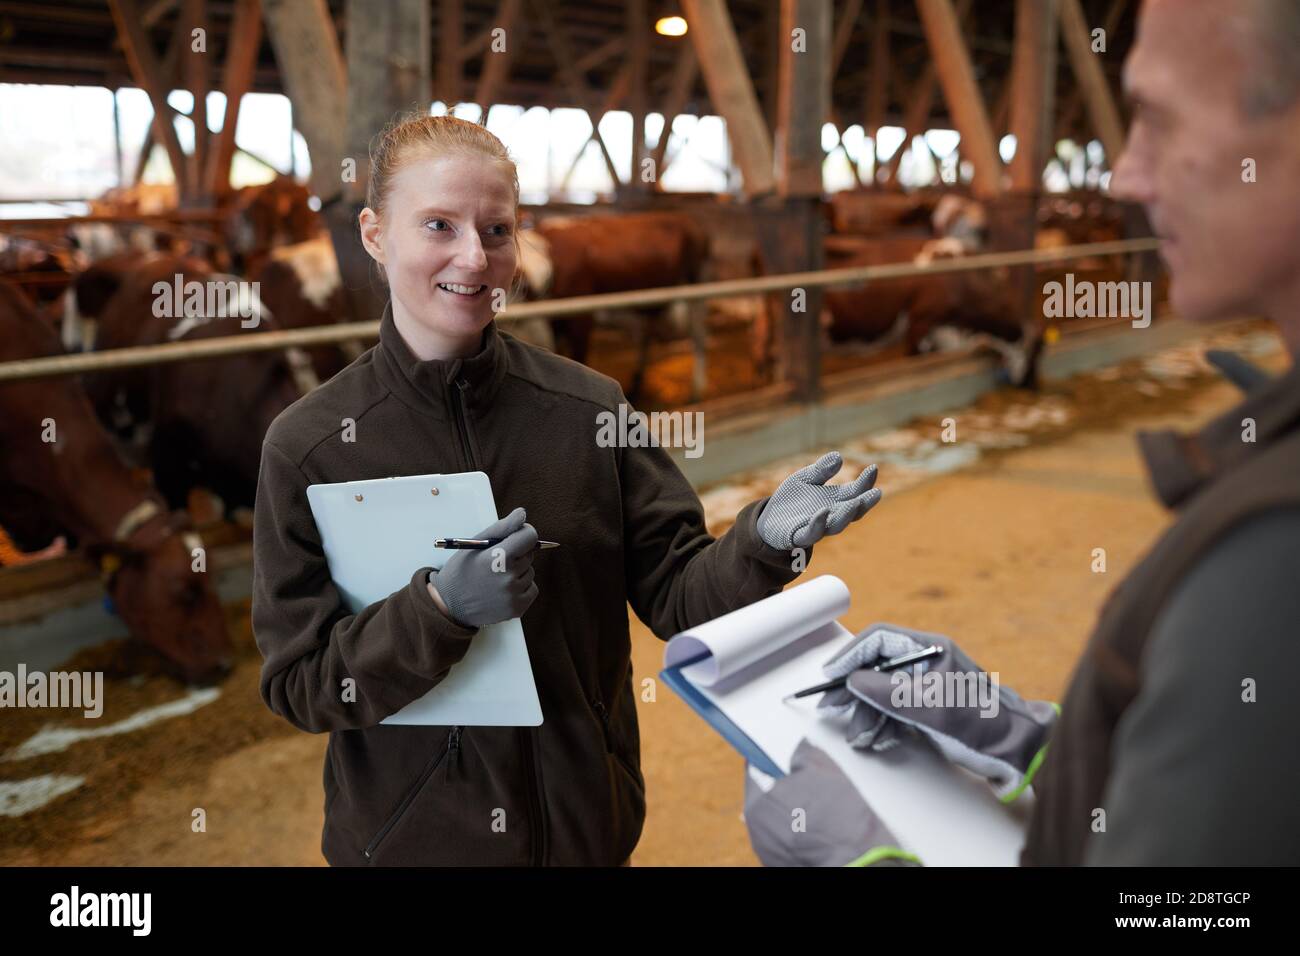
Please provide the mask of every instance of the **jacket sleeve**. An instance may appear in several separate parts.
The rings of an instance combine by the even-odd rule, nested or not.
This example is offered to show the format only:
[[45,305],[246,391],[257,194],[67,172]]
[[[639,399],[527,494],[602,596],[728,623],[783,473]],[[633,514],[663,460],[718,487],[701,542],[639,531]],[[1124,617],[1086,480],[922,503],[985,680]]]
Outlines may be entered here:
[[1102,801],[1108,827],[1091,835],[1084,861],[1090,865],[1254,866],[1292,864],[1300,847],[1295,809],[1300,799],[1300,750],[1294,746],[1294,729],[1300,721],[1300,707],[1291,685],[1300,667],[1300,643],[1296,639],[1296,623],[1300,618],[1300,590],[1295,585],[1295,569],[1300,563],[1300,508],[1269,511],[1239,526],[1198,562],[1158,617],[1142,661],[1142,689],[1115,729],[1110,777]]
[[630,603],[638,617],[663,641],[684,630],[776,593],[796,577],[811,559],[811,548],[797,562],[794,554],[769,547],[759,536],[755,527],[766,498],[741,509],[732,528],[716,541],[707,531],[701,501],[669,454],[661,447],[621,448],[620,475],[624,525],[625,571]]
[[252,624],[255,641],[264,659],[259,690],[270,709],[300,729],[315,733],[372,726],[428,692],[466,652],[476,629],[459,626],[438,610],[425,584],[430,567],[415,569],[409,582],[392,594],[352,615],[332,579],[306,495],[307,480],[300,468],[272,443],[264,442],[255,504]]

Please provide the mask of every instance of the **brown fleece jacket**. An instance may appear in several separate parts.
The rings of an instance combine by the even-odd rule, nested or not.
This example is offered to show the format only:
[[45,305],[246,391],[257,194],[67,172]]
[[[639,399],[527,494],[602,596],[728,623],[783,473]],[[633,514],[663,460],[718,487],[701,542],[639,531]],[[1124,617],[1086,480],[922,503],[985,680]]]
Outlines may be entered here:
[[[264,659],[260,690],[269,707],[301,730],[331,733],[324,770],[325,816],[322,851],[334,865],[400,864],[615,865],[626,859],[639,839],[645,812],[627,606],[661,638],[773,594],[796,577],[790,554],[767,547],[755,530],[763,500],[743,508],[731,530],[717,540],[708,535],[697,495],[663,448],[598,447],[598,414],[627,401],[616,382],[581,365],[521,343],[489,325],[480,353],[464,360],[422,361],[413,356],[385,310],[379,345],[279,416],[265,438],[257,496],[254,541],[253,630]],[[357,614],[350,614],[331,580],[305,492],[308,484],[475,470],[487,472],[501,514],[522,505],[541,536],[565,544],[534,557],[539,596],[521,619],[545,720],[539,728],[389,726],[378,722],[429,691],[460,660],[476,633],[441,614],[424,584],[429,567],[412,568],[409,583]],[[344,694],[347,679],[355,683],[355,700]]]

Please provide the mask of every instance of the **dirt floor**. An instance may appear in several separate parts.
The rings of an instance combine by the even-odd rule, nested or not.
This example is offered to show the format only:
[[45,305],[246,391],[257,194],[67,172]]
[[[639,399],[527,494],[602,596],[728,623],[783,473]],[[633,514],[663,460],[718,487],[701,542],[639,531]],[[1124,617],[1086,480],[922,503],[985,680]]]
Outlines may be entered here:
[[[950,634],[978,661],[1028,697],[1059,697],[1104,597],[1165,526],[1169,518],[1148,494],[1132,440],[1138,427],[1192,427],[1235,403],[1238,393],[1205,370],[1197,355],[1207,343],[1236,348],[1277,371],[1286,362],[1272,335],[1218,332],[1197,344],[1051,385],[1039,396],[1007,391],[988,396],[974,405],[841,446],[851,469],[879,460],[884,500],[862,523],[818,546],[808,574],[833,573],[844,579],[855,597],[843,623],[854,630],[881,619]],[[324,865],[318,845],[323,817],[321,771],[326,738],[299,733],[267,710],[258,695],[259,656],[251,637],[246,602],[228,609],[237,647],[238,667],[216,694],[190,691],[159,675],[124,673],[118,648],[110,646],[80,655],[58,669],[108,668],[105,712],[90,735],[70,740],[35,735],[45,727],[84,727],[89,723],[52,710],[7,710],[0,731],[0,865]],[[649,816],[633,865],[754,865],[740,812],[743,761],[670,692],[660,688],[654,701],[639,701]],[[711,529],[721,533],[738,506],[769,491],[802,460],[780,462],[703,493]],[[662,663],[662,645],[633,617],[634,679],[654,678]],[[1107,573],[1091,572],[1093,548],[1106,548]],[[954,418],[957,442],[939,440],[944,417]],[[191,823],[202,809],[203,832]]]

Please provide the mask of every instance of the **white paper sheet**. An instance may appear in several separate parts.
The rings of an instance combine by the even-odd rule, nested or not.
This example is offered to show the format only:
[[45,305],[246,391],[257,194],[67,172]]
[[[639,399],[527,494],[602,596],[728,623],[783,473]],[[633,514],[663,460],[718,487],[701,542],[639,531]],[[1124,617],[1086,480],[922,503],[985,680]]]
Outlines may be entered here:
[[[910,735],[902,745],[882,755],[854,750],[844,740],[845,720],[817,714],[818,695],[784,703],[782,697],[826,680],[821,665],[856,636],[822,613],[827,609],[848,610],[848,589],[838,578],[824,576],[673,638],[666,650],[665,666],[687,659],[704,647],[714,656],[682,670],[706,697],[724,712],[787,773],[798,742],[805,737],[833,757],[904,846],[920,856],[925,865],[1016,866],[1033,797],[1027,794],[1008,807],[1000,803],[986,781],[949,763],[920,735]],[[801,622],[795,613],[802,608],[812,615]],[[694,638],[677,645],[680,637]]]

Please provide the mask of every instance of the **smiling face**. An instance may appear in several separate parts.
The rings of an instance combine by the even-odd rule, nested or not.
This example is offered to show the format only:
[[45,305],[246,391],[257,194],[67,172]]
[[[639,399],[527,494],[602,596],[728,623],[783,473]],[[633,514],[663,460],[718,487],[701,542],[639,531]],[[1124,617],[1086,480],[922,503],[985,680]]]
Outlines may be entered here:
[[1264,314],[1286,328],[1292,319],[1300,286],[1300,111],[1295,105],[1252,117],[1244,107],[1261,67],[1261,30],[1242,6],[1230,14],[1218,0],[1148,0],[1143,9],[1136,43],[1125,66],[1124,87],[1135,108],[1127,146],[1114,171],[1111,187],[1116,196],[1144,204],[1171,277],[1171,303],[1179,313],[1193,320],[1219,319],[1239,314]]
[[509,290],[516,270],[516,205],[511,183],[500,167],[483,158],[454,153],[436,157],[414,158],[402,164],[393,176],[380,213],[368,207],[360,215],[362,241],[370,255],[385,268],[390,289],[394,322],[413,352],[422,360],[473,355],[479,348],[482,331],[492,319],[494,300],[505,301],[494,290]]

